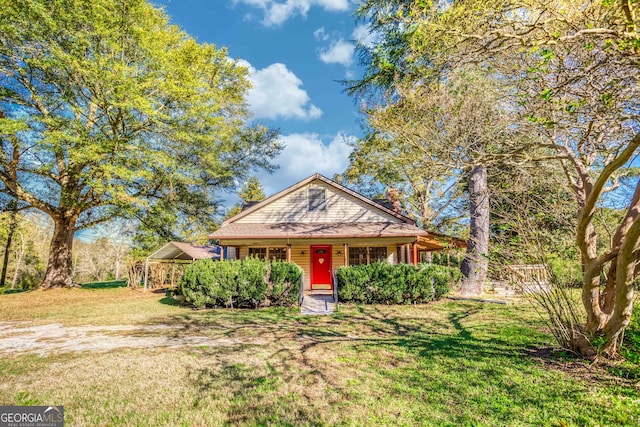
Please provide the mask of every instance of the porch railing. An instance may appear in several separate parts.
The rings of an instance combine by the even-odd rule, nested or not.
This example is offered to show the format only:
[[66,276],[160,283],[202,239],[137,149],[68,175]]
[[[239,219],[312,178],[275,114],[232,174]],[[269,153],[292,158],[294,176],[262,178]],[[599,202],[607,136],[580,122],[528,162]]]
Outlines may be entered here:
[[332,280],[333,296],[333,300],[336,305],[337,305],[338,301],[338,282],[337,278],[336,271],[334,268],[331,272]]
[[505,277],[507,281],[526,285],[531,284],[544,284],[548,283],[547,268],[542,264],[536,264],[534,265],[510,265],[506,266]]
[[303,288],[303,275],[301,275],[299,281],[299,293],[298,302],[299,306],[301,306],[303,302],[304,297]]

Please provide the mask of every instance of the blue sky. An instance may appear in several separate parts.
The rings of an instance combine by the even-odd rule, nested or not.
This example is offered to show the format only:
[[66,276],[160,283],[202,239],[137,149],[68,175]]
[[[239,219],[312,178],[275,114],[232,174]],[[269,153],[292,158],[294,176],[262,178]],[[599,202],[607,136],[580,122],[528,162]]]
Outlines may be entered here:
[[241,61],[249,67],[254,88],[248,93],[248,102],[256,120],[281,131],[281,138],[286,147],[276,161],[281,168],[271,175],[263,173],[258,174],[268,196],[316,172],[329,176],[346,169],[350,150],[346,140],[361,136],[358,110],[353,100],[345,94],[339,80],[362,76],[357,63],[354,41],[358,40],[367,43],[369,38],[366,29],[355,22],[354,14],[358,1],[350,0],[153,0],[155,4],[164,7],[173,22],[199,41],[227,48],[230,57]]

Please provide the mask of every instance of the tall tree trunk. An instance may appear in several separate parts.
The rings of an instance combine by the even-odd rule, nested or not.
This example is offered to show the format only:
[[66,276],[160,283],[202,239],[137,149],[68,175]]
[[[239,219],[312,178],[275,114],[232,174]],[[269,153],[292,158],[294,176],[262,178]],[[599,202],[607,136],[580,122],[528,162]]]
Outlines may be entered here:
[[65,287],[71,287],[73,278],[72,271],[72,251],[73,239],[75,228],[75,218],[71,219],[67,219],[55,220],[55,226],[52,241],[51,241],[49,258],[45,276],[42,288]]
[[464,276],[461,291],[463,295],[477,295],[482,293],[488,270],[488,255],[490,226],[489,217],[490,210],[489,205],[489,197],[487,175],[487,168],[483,165],[477,165],[472,168],[468,181],[470,204],[470,237],[466,254],[461,266],[461,270]]

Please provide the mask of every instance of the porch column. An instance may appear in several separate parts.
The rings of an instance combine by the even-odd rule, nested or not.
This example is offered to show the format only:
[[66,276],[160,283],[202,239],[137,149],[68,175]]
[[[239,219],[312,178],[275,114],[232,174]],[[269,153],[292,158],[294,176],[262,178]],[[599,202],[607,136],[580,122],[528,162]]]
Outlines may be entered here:
[[417,266],[418,262],[418,258],[417,243],[415,242],[412,243],[413,261],[413,265],[416,266]]
[[348,266],[348,245],[347,243],[343,243],[343,252],[344,262],[344,266]]
[[146,292],[147,288],[148,279],[149,265],[149,258],[147,258],[145,264],[144,283],[143,292]]
[[224,251],[225,247],[224,246],[220,246],[220,261],[223,261],[225,259],[224,256]]
[[291,244],[287,244],[287,250],[286,254],[287,262],[291,262]]

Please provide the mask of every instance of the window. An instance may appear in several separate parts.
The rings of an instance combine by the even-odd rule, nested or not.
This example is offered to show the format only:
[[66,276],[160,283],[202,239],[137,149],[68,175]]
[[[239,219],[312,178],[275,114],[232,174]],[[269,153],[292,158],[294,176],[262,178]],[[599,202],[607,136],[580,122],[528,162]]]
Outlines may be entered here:
[[256,257],[260,259],[265,260],[267,256],[267,248],[253,248],[249,247],[248,254],[251,258],[251,256]]
[[268,248],[268,255],[270,260],[286,261],[287,259],[287,249],[285,248]]
[[371,247],[370,249],[369,247],[370,253],[370,261],[371,263],[378,262],[386,262],[387,260],[387,248],[385,247]]
[[273,260],[286,261],[287,257],[287,247],[274,247],[276,248],[268,247],[270,248],[262,247],[250,247],[248,250],[248,255],[264,260]]
[[309,188],[308,193],[308,212],[319,211],[327,211],[326,196],[326,190],[322,188]]
[[358,265],[364,265],[368,264],[367,259],[367,247],[349,247],[349,266]]
[[364,265],[373,263],[378,262],[387,262],[387,247],[349,247],[349,265]]

